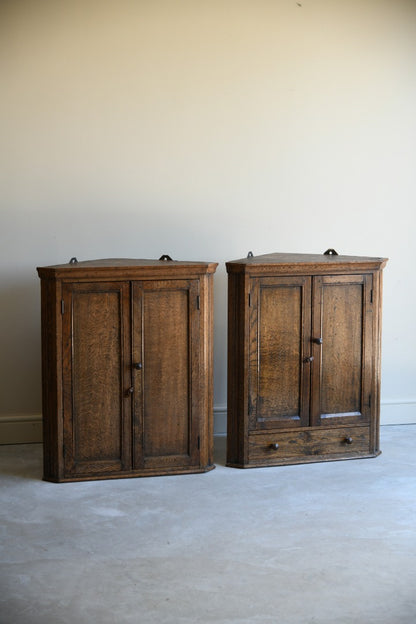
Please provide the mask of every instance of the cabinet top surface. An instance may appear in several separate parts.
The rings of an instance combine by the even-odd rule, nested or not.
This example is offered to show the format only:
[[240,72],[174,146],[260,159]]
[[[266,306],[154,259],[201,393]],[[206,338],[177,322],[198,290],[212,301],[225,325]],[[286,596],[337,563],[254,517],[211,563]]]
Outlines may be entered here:
[[170,260],[142,259],[114,258],[109,258],[105,259],[96,259],[92,260],[71,262],[64,264],[54,265],[37,268],[39,276],[47,278],[58,277],[68,278],[88,275],[93,274],[98,277],[110,274],[118,275],[127,274],[135,274],[139,275],[145,272],[150,272],[156,274],[164,274],[172,271],[178,274],[194,273],[197,274],[214,273],[218,264],[213,262],[185,261]]
[[252,256],[227,262],[226,265],[228,272],[257,272],[266,270],[275,269],[313,272],[316,271],[362,270],[381,269],[387,264],[388,259],[379,257],[355,256],[328,254],[276,253],[263,254],[265,255]]

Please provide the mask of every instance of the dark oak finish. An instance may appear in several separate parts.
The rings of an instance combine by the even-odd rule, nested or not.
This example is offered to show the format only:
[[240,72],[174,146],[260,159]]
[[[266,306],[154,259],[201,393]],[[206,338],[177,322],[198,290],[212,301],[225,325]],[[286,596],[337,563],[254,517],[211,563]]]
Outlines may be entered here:
[[[192,364],[198,363],[199,355],[198,329],[200,312],[196,304],[199,291],[199,280],[186,280],[155,281],[133,285],[134,330],[133,335],[133,361],[142,365],[134,370],[135,403],[135,438],[141,442],[135,445],[134,463],[136,468],[149,468],[163,465],[167,467],[193,465],[198,461],[198,429],[192,426],[192,414],[198,412],[198,396],[193,396],[193,388],[198,389],[198,367]],[[169,406],[168,411],[163,406]]]
[[228,403],[227,464],[236,467],[249,467],[374,456],[379,454],[379,409],[381,310],[381,276],[387,259],[330,255],[288,254],[268,254],[227,263],[229,285],[228,302]]
[[64,396],[63,409],[64,431],[64,470],[67,475],[100,474],[130,469],[131,465],[129,454],[130,438],[128,426],[130,399],[120,390],[130,385],[128,368],[125,364],[130,351],[128,327],[129,319],[129,284],[125,282],[90,282],[62,284],[63,310],[62,319],[63,359],[62,371]]
[[300,351],[306,352],[309,346],[307,341],[310,334],[310,277],[290,277],[265,278],[251,281],[250,306],[250,338],[249,391],[249,429],[253,430],[283,426],[292,426],[307,425],[309,421],[308,408],[310,377],[302,360],[299,356]]
[[213,317],[212,282],[217,263],[114,259],[92,261],[38,268],[42,297],[42,355],[44,442],[44,479],[57,482],[93,479],[204,472],[213,468],[212,377],[212,331]]

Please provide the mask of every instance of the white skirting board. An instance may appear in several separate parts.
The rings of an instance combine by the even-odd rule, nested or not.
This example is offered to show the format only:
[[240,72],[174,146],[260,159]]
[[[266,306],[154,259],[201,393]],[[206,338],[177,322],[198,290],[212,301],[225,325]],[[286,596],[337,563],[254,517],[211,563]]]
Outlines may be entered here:
[[381,402],[380,411],[380,424],[383,425],[410,424],[416,424],[416,400],[391,401],[387,400]]
[[37,443],[42,441],[42,414],[12,414],[10,415],[0,415],[0,444],[10,444],[33,443]]
[[[11,414],[9,415],[0,415],[0,444],[38,443],[42,441],[42,418],[41,414]],[[416,424],[416,399],[414,400],[392,401],[385,401],[381,403],[381,425]],[[225,435],[227,427],[227,417],[226,406],[216,406],[214,409],[214,435]]]

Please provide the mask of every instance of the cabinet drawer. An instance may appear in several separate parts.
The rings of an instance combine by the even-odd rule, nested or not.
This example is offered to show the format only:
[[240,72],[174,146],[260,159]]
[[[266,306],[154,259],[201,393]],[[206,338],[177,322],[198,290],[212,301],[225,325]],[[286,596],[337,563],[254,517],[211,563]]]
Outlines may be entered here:
[[325,429],[321,428],[299,431],[269,433],[249,436],[249,453],[248,464],[253,466],[260,465],[274,465],[300,463],[374,456],[376,454],[370,452],[370,436],[368,427],[350,427],[352,428]]

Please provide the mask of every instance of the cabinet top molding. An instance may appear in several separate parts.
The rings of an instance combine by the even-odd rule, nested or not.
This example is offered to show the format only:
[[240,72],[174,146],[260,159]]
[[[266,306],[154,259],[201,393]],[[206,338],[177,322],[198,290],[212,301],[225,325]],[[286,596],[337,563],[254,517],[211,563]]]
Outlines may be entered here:
[[226,267],[228,273],[249,273],[253,275],[257,275],[266,274],[270,272],[274,274],[282,273],[301,274],[318,274],[322,272],[327,273],[329,268],[332,273],[341,273],[347,271],[359,272],[379,270],[383,269],[389,258],[359,256],[288,253],[270,253],[265,255],[252,256],[227,262]]
[[114,278],[118,275],[123,278],[142,279],[150,271],[152,277],[174,275],[178,277],[182,274],[187,276],[214,273],[218,264],[213,262],[184,261],[170,260],[140,259],[108,258],[83,261],[76,261],[63,264],[41,267],[37,267],[38,275],[44,279],[51,279],[95,278],[103,278],[107,276]]

